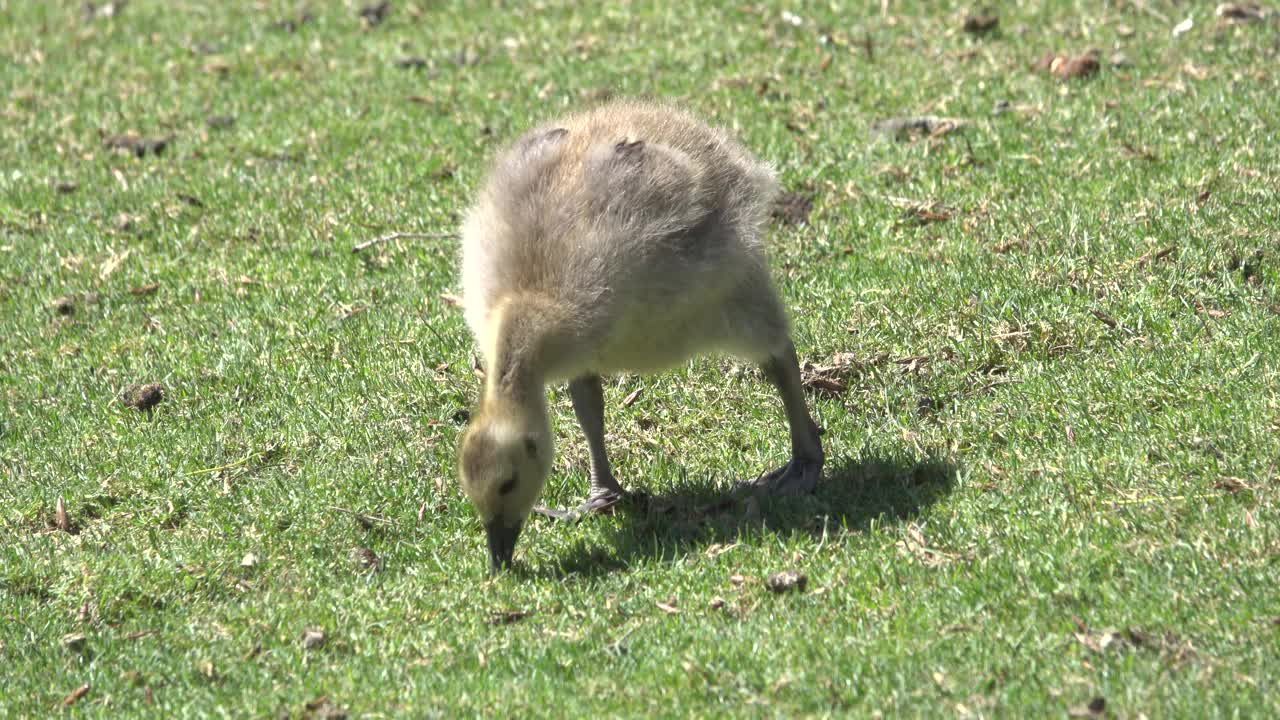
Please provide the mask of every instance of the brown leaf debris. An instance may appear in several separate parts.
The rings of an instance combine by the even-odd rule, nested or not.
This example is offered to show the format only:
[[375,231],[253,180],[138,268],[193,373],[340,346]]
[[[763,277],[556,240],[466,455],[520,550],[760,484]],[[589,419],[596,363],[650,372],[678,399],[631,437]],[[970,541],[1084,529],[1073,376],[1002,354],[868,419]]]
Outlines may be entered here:
[[1067,716],[1075,718],[1096,718],[1101,717],[1105,714],[1106,706],[1106,701],[1104,697],[1099,696],[1093,698],[1086,704],[1070,708]]
[[778,594],[790,592],[802,592],[806,589],[808,580],[806,574],[791,570],[771,574],[766,578],[765,587],[770,591]]
[[64,698],[61,704],[68,707],[74,705],[88,693],[91,687],[90,684],[87,683],[74,690]]
[[157,383],[149,383],[147,384],[136,384],[126,387],[119,396],[120,401],[128,407],[141,411],[149,411],[161,402],[164,398],[165,394],[163,386]]
[[801,366],[802,385],[808,389],[833,395],[841,394],[847,390],[847,380],[859,374],[869,367],[884,362],[888,356],[875,356],[866,360],[860,360],[852,353],[835,353],[826,364],[817,365],[807,360]]
[[322,629],[314,628],[309,628],[304,631],[301,640],[301,644],[304,650],[310,650],[317,649],[323,646],[325,642],[325,634]]
[[370,549],[363,547],[355,547],[350,552],[350,560],[355,569],[359,571],[371,571],[379,569],[381,565],[381,559]]
[[1264,7],[1258,3],[1220,3],[1215,10],[1215,15],[1222,20],[1231,24],[1239,24],[1256,22],[1267,19],[1271,13],[1271,9]]
[[492,626],[509,625],[524,620],[532,615],[532,611],[516,610],[502,610],[491,613],[487,623]]
[[895,543],[900,552],[914,559],[928,567],[938,567],[963,557],[962,555],[942,550],[929,545],[920,527],[914,524],[907,526],[907,536]]
[[988,8],[978,13],[967,15],[963,21],[962,28],[965,32],[976,35],[984,35],[996,29],[999,23],[999,17],[995,12]]
[[57,498],[55,506],[54,525],[58,530],[69,533],[75,533],[75,528],[69,517],[65,507],[64,499],[61,496]]
[[109,149],[127,151],[140,158],[149,154],[157,156],[162,155],[174,138],[172,136],[160,137],[144,137],[131,132],[107,136],[104,140],[104,146]]
[[813,206],[813,197],[799,192],[783,192],[776,199],[770,214],[772,218],[784,225],[791,226],[800,225],[806,223]]
[[1090,50],[1078,55],[1066,55],[1055,53],[1047,53],[1033,64],[1034,69],[1044,71],[1061,80],[1065,80],[1090,77],[1098,72],[1100,68],[1099,53],[1095,50]]

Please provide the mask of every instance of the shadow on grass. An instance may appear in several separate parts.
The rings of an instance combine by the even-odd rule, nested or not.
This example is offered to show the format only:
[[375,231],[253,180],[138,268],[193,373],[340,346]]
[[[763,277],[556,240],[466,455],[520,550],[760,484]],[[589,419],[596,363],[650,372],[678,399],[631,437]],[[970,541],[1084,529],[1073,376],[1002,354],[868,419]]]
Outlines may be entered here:
[[611,538],[603,543],[582,541],[558,559],[554,566],[525,571],[535,577],[599,576],[625,569],[637,560],[672,560],[710,544],[749,540],[766,532],[786,535],[802,533],[818,537],[843,530],[862,531],[876,521],[882,525],[894,525],[911,519],[952,491],[957,473],[955,464],[943,459],[908,460],[877,455],[828,463],[823,479],[812,496],[786,497],[736,492],[721,485],[689,483],[661,495],[636,497],[611,517],[588,518],[585,522],[601,522],[613,525]]

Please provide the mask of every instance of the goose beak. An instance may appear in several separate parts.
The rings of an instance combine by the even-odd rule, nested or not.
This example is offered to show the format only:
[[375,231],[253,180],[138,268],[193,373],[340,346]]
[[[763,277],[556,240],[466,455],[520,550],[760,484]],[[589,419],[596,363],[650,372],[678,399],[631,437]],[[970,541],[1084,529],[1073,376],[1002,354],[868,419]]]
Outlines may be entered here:
[[500,516],[486,523],[485,528],[487,536],[490,561],[490,574],[497,574],[500,570],[511,567],[515,546],[522,528],[522,523],[518,522],[513,526],[507,526]]

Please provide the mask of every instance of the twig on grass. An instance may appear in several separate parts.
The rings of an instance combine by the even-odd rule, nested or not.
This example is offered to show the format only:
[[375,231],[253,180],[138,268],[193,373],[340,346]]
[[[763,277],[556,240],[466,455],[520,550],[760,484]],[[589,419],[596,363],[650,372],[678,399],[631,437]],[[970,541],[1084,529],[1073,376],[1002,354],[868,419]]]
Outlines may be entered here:
[[1091,310],[1090,312],[1094,317],[1105,325],[1113,329],[1119,329],[1119,322],[1102,311],[1096,310]]
[[968,394],[973,395],[977,395],[993,389],[999,386],[1009,384],[1016,384],[1022,382],[1019,378],[1001,378],[985,384],[975,389],[971,389]]
[[358,253],[375,245],[399,239],[440,239],[457,238],[457,233],[449,232],[415,233],[413,232],[394,232],[383,236],[362,242],[353,246],[352,253]]
[[206,468],[190,471],[183,475],[187,477],[203,474],[216,473],[238,467],[274,452],[277,449],[273,447],[257,452],[251,453],[247,455],[239,460],[226,464],[214,467]]
[[1131,4],[1137,9],[1165,23],[1171,22],[1169,17],[1163,13],[1149,6],[1146,0],[1131,0]]
[[1174,245],[1157,251],[1144,254],[1135,261],[1135,266],[1140,267],[1149,262],[1160,260],[1170,255],[1176,250],[1178,246]]
[[1152,503],[1168,502],[1197,501],[1209,499],[1213,496],[1206,494],[1188,495],[1156,496],[1129,498],[1124,498],[1113,500],[1103,500],[1103,504],[1115,507],[1136,505]]

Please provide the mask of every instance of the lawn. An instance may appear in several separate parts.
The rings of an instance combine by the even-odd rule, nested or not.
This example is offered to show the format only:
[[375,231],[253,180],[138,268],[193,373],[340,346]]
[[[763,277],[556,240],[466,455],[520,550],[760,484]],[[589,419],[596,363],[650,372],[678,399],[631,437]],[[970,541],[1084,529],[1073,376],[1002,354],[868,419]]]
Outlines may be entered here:
[[[353,2],[0,2],[0,717],[660,716],[1259,717],[1280,714],[1280,270],[1280,11],[1256,20],[1216,17],[1213,3],[1029,1],[1000,8],[996,28],[965,27],[969,7],[950,3],[543,3]],[[614,94],[671,97],[733,132],[777,169],[789,199],[768,233],[778,284],[789,307],[829,460],[816,495],[785,500],[730,496],[731,485],[784,462],[789,448],[779,401],[752,365],[706,357],[661,375],[606,379],[607,430],[618,479],[650,499],[578,524],[531,520],[510,573],[488,578],[482,528],[456,484],[454,448],[479,390],[472,343],[456,302],[456,226],[493,153],[525,127]],[[566,506],[586,493],[587,452],[562,386],[550,392],[559,450],[546,501]],[[774,593],[766,578],[784,570],[803,574],[805,587]],[[394,232],[440,234],[380,241],[354,253],[352,247]],[[928,116],[924,129],[881,123]]]

